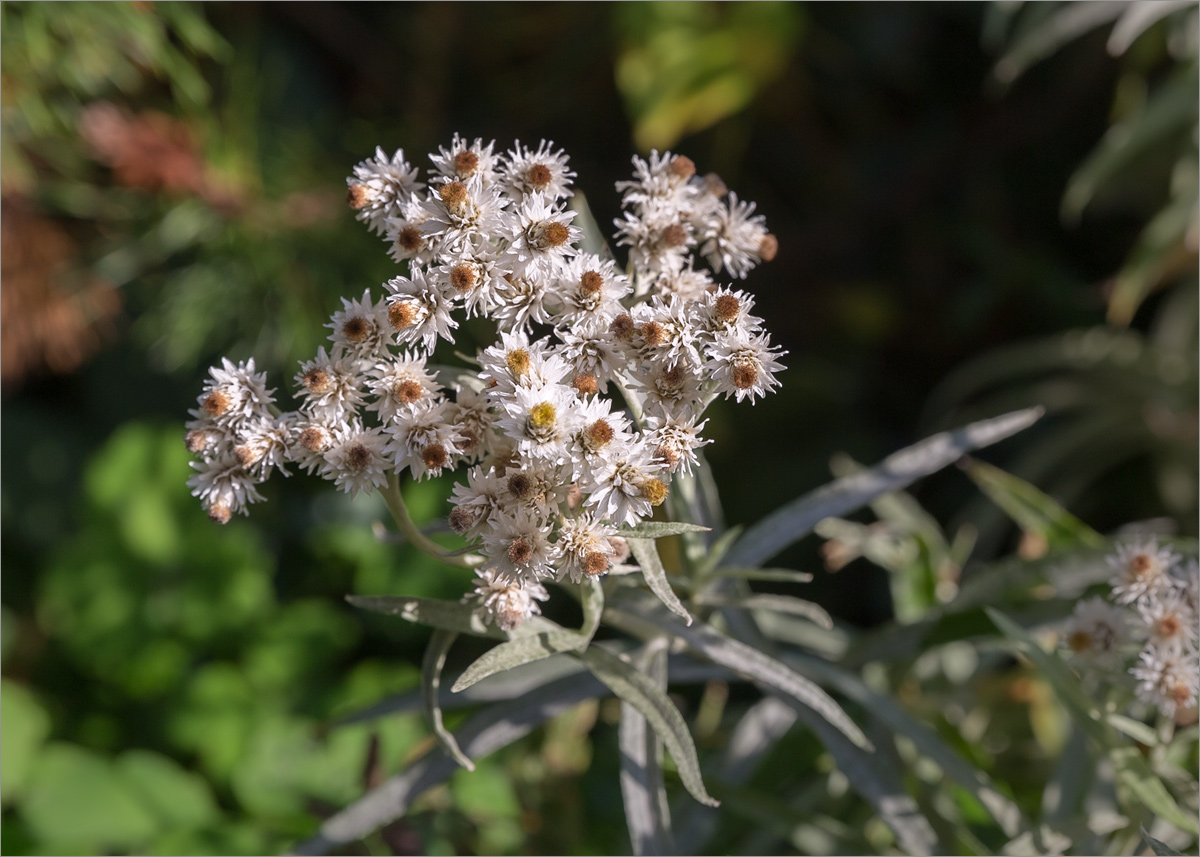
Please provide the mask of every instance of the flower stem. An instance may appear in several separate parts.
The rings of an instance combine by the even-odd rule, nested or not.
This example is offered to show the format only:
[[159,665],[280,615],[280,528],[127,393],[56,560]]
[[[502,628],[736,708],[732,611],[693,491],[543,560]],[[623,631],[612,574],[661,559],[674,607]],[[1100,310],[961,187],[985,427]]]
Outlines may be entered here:
[[442,547],[423,534],[413,521],[404,502],[400,488],[399,477],[395,474],[390,474],[388,480],[388,484],[381,491],[389,510],[398,529],[411,544],[423,553],[448,564],[464,568],[473,568],[483,563],[483,557],[475,554],[469,554],[458,556],[448,555]]

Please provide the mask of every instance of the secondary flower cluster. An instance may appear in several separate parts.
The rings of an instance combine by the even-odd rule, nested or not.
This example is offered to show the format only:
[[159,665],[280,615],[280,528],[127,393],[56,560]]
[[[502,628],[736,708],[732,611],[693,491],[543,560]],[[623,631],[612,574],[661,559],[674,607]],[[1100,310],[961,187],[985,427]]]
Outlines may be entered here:
[[[1108,561],[1113,568],[1111,601],[1096,596],[1078,604],[1064,634],[1064,643],[1074,655],[1107,670],[1127,670],[1136,683],[1136,696],[1157,708],[1169,718],[1179,711],[1196,708],[1200,687],[1200,652],[1197,648],[1200,618],[1200,567],[1195,560],[1186,560],[1152,540],[1118,547]],[[1135,664],[1129,665],[1140,644]]]
[[[739,201],[715,176],[699,177],[690,159],[669,153],[634,159],[635,179],[619,183],[624,213],[616,223],[616,245],[628,248],[628,266],[578,248],[583,237],[567,204],[574,176],[565,153],[544,141],[535,150],[518,143],[506,153],[458,137],[430,157],[433,166],[423,183],[400,151],[361,162],[348,180],[350,205],[408,270],[384,283],[384,296],[346,300],[330,322],[330,346],[302,364],[295,379],[301,404],[294,412],[280,413],[252,361],[213,369],[188,426],[187,447],[200,458],[189,484],[213,519],[224,522],[262,498],[255,486],[291,462],[334,482],[351,495],[384,487],[407,470],[417,480],[466,466],[466,481],[454,486],[450,526],[477,543],[482,555],[475,595],[484,614],[506,630],[518,626],[547,596],[541,580],[600,576],[629,554],[616,530],[646,518],[667,498],[670,479],[697,466],[705,408],[719,395],[753,402],[779,385],[774,374],[783,368],[747,293],[714,282],[713,272],[743,278],[758,262],[773,258],[777,244],[749,203]],[[457,313],[493,320],[498,340],[477,355],[478,370],[433,367],[428,361],[439,340],[453,341]]]

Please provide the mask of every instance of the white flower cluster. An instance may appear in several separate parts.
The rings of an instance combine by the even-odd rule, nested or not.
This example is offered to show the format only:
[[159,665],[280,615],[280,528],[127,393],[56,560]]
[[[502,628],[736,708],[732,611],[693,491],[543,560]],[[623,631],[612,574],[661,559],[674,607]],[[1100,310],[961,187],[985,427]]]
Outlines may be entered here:
[[[1137,697],[1155,706],[1168,718],[1180,711],[1196,708],[1200,689],[1200,625],[1200,566],[1151,540],[1118,546],[1116,553],[1107,560],[1113,568],[1111,602],[1098,596],[1078,603],[1066,629],[1063,642],[1073,654],[1107,670],[1127,669],[1135,682]],[[1138,652],[1132,667],[1128,668],[1134,652]]]
[[[188,447],[200,457],[190,485],[214,519],[223,522],[262,498],[255,486],[290,460],[352,494],[371,491],[407,470],[417,480],[465,466],[467,479],[453,487],[451,528],[477,542],[484,557],[474,595],[485,615],[506,630],[518,626],[548,596],[540,581],[600,576],[629,554],[616,528],[638,524],[666,499],[671,478],[697,466],[705,408],[719,395],[753,402],[779,385],[774,375],[783,368],[747,293],[717,284],[696,258],[740,278],[777,249],[761,218],[712,176],[699,178],[690,159],[669,153],[634,159],[635,179],[622,184],[624,217],[617,221],[617,245],[629,247],[628,265],[578,249],[582,235],[567,204],[574,176],[565,153],[544,140],[536,150],[518,143],[506,153],[456,135],[449,148],[439,148],[424,184],[399,150],[390,158],[380,149],[348,178],[350,204],[408,271],[386,282],[383,299],[346,300],[329,323],[331,346],[300,366],[296,379],[302,404],[296,412],[279,414],[252,363],[215,369],[189,424]],[[477,356],[478,371],[434,370],[427,362],[439,340],[452,341],[458,312],[493,320],[498,340]]]

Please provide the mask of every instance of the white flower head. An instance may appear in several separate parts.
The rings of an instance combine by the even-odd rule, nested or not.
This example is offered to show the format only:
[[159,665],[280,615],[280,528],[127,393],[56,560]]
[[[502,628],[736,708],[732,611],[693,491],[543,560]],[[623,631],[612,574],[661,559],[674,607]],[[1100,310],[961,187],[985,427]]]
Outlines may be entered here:
[[297,463],[305,472],[312,473],[319,471],[327,465],[324,456],[333,446],[340,432],[344,430],[348,424],[340,421],[329,421],[303,414],[295,414],[292,432],[293,442],[289,450],[290,460]]
[[244,427],[232,448],[232,453],[249,476],[257,482],[264,481],[274,469],[287,476],[286,464],[290,459],[290,448],[294,440],[294,430],[292,421],[283,417],[275,418],[263,417]]
[[228,523],[233,513],[248,514],[248,505],[264,499],[255,487],[256,481],[246,472],[237,458],[232,456],[208,462],[191,462],[191,466],[198,472],[188,479],[187,484],[192,494],[198,498],[211,519],[220,524]]
[[381,488],[386,485],[392,464],[384,450],[385,440],[379,428],[365,430],[360,423],[352,423],[337,433],[329,449],[324,453],[325,465],[322,469],[322,475],[333,480],[338,488],[354,497],[361,492],[370,494],[374,488]]
[[549,541],[550,528],[531,513],[523,509],[496,511],[490,529],[482,533],[486,561],[482,569],[494,571],[496,580],[511,583],[537,582],[541,578],[552,577],[558,556],[557,548]]
[[1109,556],[1108,563],[1116,570],[1110,581],[1113,588],[1113,596],[1120,604],[1130,604],[1146,596],[1156,593],[1163,588],[1170,585],[1170,570],[1178,559],[1177,555],[1168,548],[1159,548],[1156,539],[1151,538],[1143,542],[1118,545],[1115,556]]
[[664,296],[672,294],[685,301],[693,301],[702,300],[709,291],[714,288],[714,281],[706,269],[695,269],[690,261],[685,266],[677,270],[664,271],[652,279],[651,288],[656,292]]
[[701,300],[692,305],[697,328],[710,338],[722,334],[745,337],[760,332],[762,325],[762,319],[750,314],[755,299],[743,291],[723,288],[706,293]]
[[636,442],[626,447],[619,456],[615,454],[601,461],[589,480],[579,487],[590,494],[584,504],[594,510],[598,519],[607,519],[619,525],[635,525],[639,520],[651,516],[654,506],[660,505],[666,498],[668,491],[666,485],[656,477],[661,466],[653,461],[653,452],[643,442]]
[[396,277],[383,284],[391,294],[388,298],[387,320],[398,344],[409,344],[420,340],[426,352],[432,352],[439,338],[454,342],[451,331],[459,326],[451,316],[453,306],[435,284],[429,282],[424,272],[418,268],[411,271],[409,277]]
[[431,184],[442,184],[454,181],[465,182],[472,179],[477,179],[485,186],[493,184],[497,178],[497,169],[500,157],[493,152],[495,141],[491,141],[484,147],[481,137],[468,144],[466,139],[455,133],[449,149],[439,146],[439,153],[428,155],[438,175],[431,176]]
[[502,181],[507,192],[517,200],[534,193],[540,193],[552,200],[560,200],[572,196],[571,181],[576,174],[567,167],[569,158],[563,150],[554,151],[554,142],[542,140],[536,151],[521,145],[518,140],[508,153],[507,161],[501,169]]
[[575,392],[560,383],[515,388],[512,397],[503,402],[504,412],[495,425],[517,441],[517,449],[522,456],[561,464],[567,459],[567,444],[578,423]]
[[424,224],[429,218],[429,212],[421,199],[414,196],[400,206],[397,214],[387,218],[385,222],[384,234],[390,257],[399,264],[408,261],[421,265],[429,264],[441,251],[441,242],[436,238],[426,235],[422,228]]
[[400,206],[425,186],[416,180],[419,171],[406,162],[402,148],[389,159],[381,147],[377,147],[374,157],[363,161],[354,167],[354,175],[347,179],[350,206],[357,210],[357,219],[366,223],[373,232],[382,235],[387,218],[400,215]]
[[640,273],[657,277],[676,274],[688,265],[696,240],[692,224],[676,211],[667,209],[654,209],[641,214],[626,211],[622,218],[615,220],[617,245],[630,247],[629,262]]
[[719,273],[724,270],[735,278],[744,279],[751,269],[761,261],[771,261],[777,253],[778,245],[777,240],[767,232],[763,215],[752,215],[756,204],[738,200],[736,193],[730,192],[727,203],[716,206],[713,210],[713,216],[705,222],[700,253],[706,257],[713,270]]
[[367,410],[377,411],[381,422],[385,424],[420,401],[437,397],[442,389],[433,374],[428,372],[425,358],[406,351],[402,355],[379,361],[370,371],[371,378],[366,384],[376,399],[367,406]]
[[1129,638],[1127,619],[1125,611],[1110,604],[1099,596],[1077,603],[1073,614],[1064,628],[1063,640],[1070,652],[1077,657],[1086,658],[1101,668],[1115,668],[1122,663],[1121,647]]
[[505,237],[507,219],[502,211],[509,201],[500,196],[495,186],[485,186],[478,175],[464,181],[454,180],[438,185],[423,203],[426,217],[420,227],[423,236],[428,240],[438,242],[442,253],[465,253],[475,243],[485,243]]
[[386,356],[391,339],[387,316],[387,307],[385,301],[373,302],[370,296],[370,289],[365,289],[361,299],[354,300],[342,298],[343,310],[336,311],[327,325],[331,330],[330,338],[335,353],[343,352],[361,360]]
[[756,398],[774,390],[779,384],[774,375],[785,368],[776,358],[787,354],[771,348],[768,334],[741,335],[735,334],[718,334],[711,348],[707,349],[708,357],[716,363],[714,375],[718,391],[728,397],[733,394],[738,402],[748,397],[753,405]]
[[495,253],[488,245],[473,245],[466,252],[444,259],[443,264],[432,271],[443,294],[466,307],[466,318],[489,315],[498,303],[498,292],[505,284],[504,276],[512,273],[499,262]]
[[523,510],[544,521],[557,516],[561,505],[568,497],[570,480],[564,477],[562,468],[550,462],[519,459],[504,469],[499,498],[500,508],[509,511]]
[[1137,682],[1136,692],[1139,698],[1158,707],[1165,717],[1174,717],[1178,711],[1195,708],[1200,687],[1200,662],[1195,651],[1180,653],[1169,652],[1165,653],[1153,648],[1148,648],[1141,653],[1138,665],[1130,671]]
[[1179,652],[1196,647],[1199,630],[1197,626],[1198,618],[1182,591],[1173,587],[1164,587],[1136,602],[1137,626],[1139,634],[1148,644],[1164,651]]
[[570,375],[570,367],[549,345],[545,338],[532,341],[521,331],[501,331],[497,342],[480,353],[480,377],[485,381],[489,395],[496,400],[503,400],[511,396],[518,387],[530,387],[561,383]]
[[690,181],[696,172],[695,163],[688,157],[665,152],[660,155],[657,150],[652,150],[648,161],[633,155],[634,180],[617,182],[616,189],[623,194],[622,206],[640,209],[656,206],[662,209],[670,209],[682,217],[689,214],[699,192],[698,188]]
[[698,331],[693,322],[686,302],[674,295],[668,295],[664,298],[656,297],[631,309],[631,315],[637,324],[633,342],[643,360],[652,361],[670,365],[686,360],[693,365],[700,363],[698,344]]
[[491,467],[485,471],[480,465],[469,469],[467,483],[454,483],[451,501],[454,507],[447,520],[454,531],[469,538],[477,537],[484,529],[490,526],[491,519],[500,506],[500,496],[503,489],[503,480]]
[[647,413],[684,420],[698,416],[703,400],[703,391],[706,381],[693,363],[681,361],[674,363],[661,362],[645,363],[630,378],[630,388],[643,396],[643,406]]
[[506,274],[495,290],[491,316],[500,330],[505,332],[518,331],[528,333],[533,324],[543,324],[550,321],[550,302],[553,298],[548,288],[552,280],[546,276],[530,271],[523,274]]
[[611,259],[605,260],[594,254],[580,254],[571,259],[562,270],[554,290],[561,304],[555,316],[558,325],[574,325],[582,323],[597,323],[606,324],[625,310],[620,301],[632,292],[632,286],[627,277],[615,270],[615,264]]
[[618,348],[618,341],[609,329],[609,323],[598,318],[559,328],[556,332],[562,343],[560,353],[570,366],[571,384],[580,395],[606,392],[608,381],[614,377],[617,370],[625,365],[625,358]]
[[582,238],[582,230],[570,224],[576,213],[554,204],[552,199],[539,192],[529,193],[512,211],[508,219],[508,257],[514,271],[528,275],[559,279],[568,259],[575,254],[574,244]]
[[537,601],[546,601],[550,595],[542,584],[531,580],[516,582],[504,580],[491,570],[483,570],[476,581],[473,597],[481,601],[481,605],[477,613],[485,622],[494,622],[502,631],[515,631],[531,615],[541,613]]
[[343,422],[356,415],[363,402],[362,388],[366,378],[358,372],[358,360],[351,356],[331,356],[326,353],[324,347],[320,347],[315,359],[301,363],[300,371],[295,377],[295,382],[299,388],[299,394],[305,401],[303,407],[309,414],[318,419],[330,422]]
[[382,431],[389,437],[384,451],[392,458],[397,473],[408,467],[416,480],[439,476],[446,469],[453,469],[462,450],[458,447],[459,437],[450,415],[451,403],[445,400],[423,399],[397,415]]
[[613,526],[597,521],[593,514],[585,513],[573,518],[567,518],[563,520],[556,542],[560,555],[557,578],[561,580],[567,577],[575,584],[586,578],[595,578],[608,572],[615,552],[611,539],[617,530]]
[[694,467],[700,466],[695,450],[712,442],[703,438],[698,435],[707,421],[697,423],[696,418],[678,419],[652,414],[646,418],[646,441],[653,446],[655,459],[663,464],[669,473],[681,472],[691,476]]
[[200,408],[189,412],[201,423],[211,422],[223,428],[236,431],[239,427],[257,419],[271,416],[270,406],[274,403],[273,391],[266,388],[267,373],[256,373],[253,358],[235,365],[226,358],[222,358],[222,367],[209,367],[210,379],[206,383],[198,400]]
[[456,444],[465,457],[475,459],[483,457],[491,448],[495,433],[493,426],[495,418],[486,396],[469,385],[460,383],[456,388],[456,399],[450,409],[451,419],[457,435]]

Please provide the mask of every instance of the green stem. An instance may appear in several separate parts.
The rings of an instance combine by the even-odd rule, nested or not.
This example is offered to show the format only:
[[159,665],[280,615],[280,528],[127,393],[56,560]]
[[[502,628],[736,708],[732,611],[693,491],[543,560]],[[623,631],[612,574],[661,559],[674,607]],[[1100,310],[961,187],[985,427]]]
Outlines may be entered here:
[[394,473],[389,476],[387,486],[381,492],[398,529],[412,545],[423,553],[448,564],[464,568],[473,568],[483,563],[484,558],[475,554],[456,556],[447,555],[443,548],[423,534],[413,521],[403,499],[398,476]]

